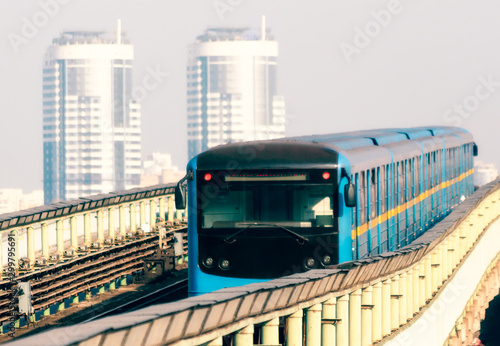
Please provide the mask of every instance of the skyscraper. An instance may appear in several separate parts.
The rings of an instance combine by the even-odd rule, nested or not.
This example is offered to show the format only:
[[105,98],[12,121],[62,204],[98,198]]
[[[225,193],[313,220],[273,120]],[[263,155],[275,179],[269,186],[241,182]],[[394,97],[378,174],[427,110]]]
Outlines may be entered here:
[[189,58],[187,72],[188,157],[190,158],[207,149],[223,143],[283,137],[285,132],[285,111],[284,98],[277,93],[277,68],[278,44],[267,32],[263,16],[260,32],[244,28],[208,28],[203,35],[197,37],[196,42],[189,47]]
[[43,68],[43,145],[44,167],[44,200],[46,204],[54,201],[71,199],[86,195],[104,193],[115,190],[126,189],[139,185],[141,169],[140,106],[131,98],[132,86],[132,74],[133,46],[124,39],[118,20],[117,35],[109,35],[103,32],[63,32],[46,51]]

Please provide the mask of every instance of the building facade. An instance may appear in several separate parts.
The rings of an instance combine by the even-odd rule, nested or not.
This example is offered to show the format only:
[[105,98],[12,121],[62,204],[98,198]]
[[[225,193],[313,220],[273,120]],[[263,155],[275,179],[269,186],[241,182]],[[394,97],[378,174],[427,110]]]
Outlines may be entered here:
[[223,143],[276,138],[285,136],[285,107],[284,98],[277,93],[277,70],[278,44],[266,31],[264,18],[260,33],[246,28],[217,28],[207,29],[203,35],[197,37],[196,42],[189,47],[187,73],[188,158],[190,158],[209,148]]
[[46,51],[43,69],[43,142],[44,164],[44,200],[46,204],[56,201],[73,199],[83,196],[131,188],[139,185],[141,170],[141,134],[140,105],[132,99],[132,74],[133,46],[123,39],[119,23],[116,35],[112,36],[102,32],[65,32],[58,38],[53,40],[52,44]]

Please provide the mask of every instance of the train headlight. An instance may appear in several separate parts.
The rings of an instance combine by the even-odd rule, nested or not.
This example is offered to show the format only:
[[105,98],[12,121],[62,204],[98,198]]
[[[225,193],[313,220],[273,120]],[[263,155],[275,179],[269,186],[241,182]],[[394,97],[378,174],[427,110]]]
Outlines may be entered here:
[[209,257],[205,257],[204,261],[203,259],[203,264],[208,268],[212,268],[214,265],[214,259],[212,257],[208,256]]
[[329,255],[325,255],[323,258],[323,264],[326,265],[330,265],[331,263],[331,257]]
[[315,267],[316,266],[316,262],[315,259],[311,258],[306,258],[304,263],[306,267],[306,268],[311,269]]
[[221,259],[219,262],[219,265],[220,269],[224,270],[228,270],[230,268],[230,264],[229,260],[225,259]]

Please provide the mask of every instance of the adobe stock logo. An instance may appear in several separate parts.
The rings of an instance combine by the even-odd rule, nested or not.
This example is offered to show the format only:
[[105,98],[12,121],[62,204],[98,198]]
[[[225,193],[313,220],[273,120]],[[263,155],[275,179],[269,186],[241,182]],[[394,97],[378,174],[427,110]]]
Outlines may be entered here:
[[363,28],[356,27],[354,28],[355,34],[351,44],[344,41],[339,44],[339,47],[348,63],[351,63],[353,55],[357,55],[361,53],[363,49],[369,46],[373,39],[380,35],[383,29],[390,25],[394,16],[401,13],[403,9],[403,7],[400,0],[390,0],[387,5],[387,9],[383,9],[376,11],[371,11],[370,16],[373,18],[365,24]]
[[6,35],[15,53],[18,53],[21,45],[29,43],[29,41],[38,35],[39,31],[47,25],[50,19],[55,17],[60,12],[60,5],[67,5],[71,0],[40,0],[38,3],[40,10],[35,13],[29,18],[25,16],[21,18],[22,23],[20,33],[10,32]]

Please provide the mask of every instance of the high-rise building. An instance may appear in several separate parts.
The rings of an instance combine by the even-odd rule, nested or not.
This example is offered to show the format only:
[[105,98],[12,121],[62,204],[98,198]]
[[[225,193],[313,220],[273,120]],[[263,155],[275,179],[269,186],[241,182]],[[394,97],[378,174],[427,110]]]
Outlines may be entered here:
[[196,42],[189,47],[189,58],[187,71],[188,158],[190,158],[207,149],[223,143],[284,137],[285,131],[285,109],[284,98],[277,93],[277,70],[278,44],[266,30],[264,16],[260,31],[243,28],[211,28],[206,30],[203,35],[197,37]]
[[119,20],[116,34],[112,35],[101,32],[63,32],[46,51],[43,68],[43,145],[44,167],[44,200],[46,204],[60,200],[67,200],[83,196],[131,188],[139,185],[141,170],[141,135],[140,106],[132,97],[132,75],[133,47],[121,32]]

